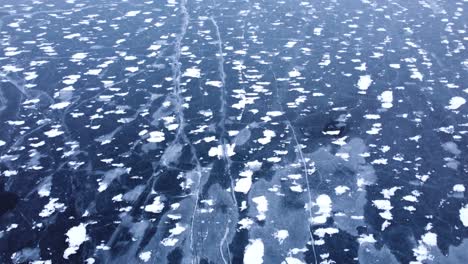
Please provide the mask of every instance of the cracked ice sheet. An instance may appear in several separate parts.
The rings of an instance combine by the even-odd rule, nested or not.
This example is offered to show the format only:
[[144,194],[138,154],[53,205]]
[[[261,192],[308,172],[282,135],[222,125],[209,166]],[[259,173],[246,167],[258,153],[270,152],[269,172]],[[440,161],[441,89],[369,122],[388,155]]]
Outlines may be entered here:
[[[312,263],[316,262],[408,263],[427,262],[466,263],[466,177],[467,130],[465,74],[467,65],[463,1],[392,1],[380,6],[371,1],[269,1],[244,3],[201,1],[137,1],[83,0],[53,1],[45,5],[40,2],[4,0],[0,5],[2,11],[1,51],[0,132],[0,195],[13,201],[2,208],[0,259],[15,263],[110,262],[120,263],[189,262],[238,263],[247,260],[266,263]],[[316,257],[312,253],[310,234],[314,234]],[[75,241],[69,236],[85,227]],[[308,187],[304,170],[310,170]],[[289,127],[294,127],[295,142]]]

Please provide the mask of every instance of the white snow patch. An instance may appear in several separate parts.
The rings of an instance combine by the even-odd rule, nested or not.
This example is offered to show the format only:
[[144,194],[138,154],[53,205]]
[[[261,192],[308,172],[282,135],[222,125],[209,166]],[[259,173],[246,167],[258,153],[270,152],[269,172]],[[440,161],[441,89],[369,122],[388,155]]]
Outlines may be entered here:
[[66,236],[69,237],[65,240],[68,242],[69,246],[65,251],[63,255],[63,258],[68,259],[69,256],[77,253],[77,251],[82,243],[83,243],[87,240],[86,231],[86,225],[82,223],[80,225],[72,227],[72,228],[67,231]]
[[51,198],[49,201],[49,203],[45,205],[43,209],[39,214],[40,217],[47,217],[51,216],[56,210],[62,211],[61,210],[65,208],[65,204],[61,203],[57,203],[57,201],[60,199],[56,198]]
[[296,69],[294,69],[288,73],[289,77],[292,78],[301,76],[301,73]]
[[126,67],[125,70],[130,72],[133,73],[138,71],[140,69],[137,67]]
[[256,208],[258,212],[257,219],[261,221],[261,220],[265,220],[266,216],[265,214],[268,210],[268,202],[265,196],[259,196],[252,198],[252,200],[256,205]]
[[[281,262],[281,264],[304,264],[306,263],[297,258],[291,257],[287,257],[286,256],[285,261]],[[326,262],[321,262],[324,263]]]
[[359,77],[361,78],[358,81],[357,85],[360,90],[367,90],[370,86],[372,84],[372,80],[370,75],[364,75]]
[[456,96],[451,98],[449,103],[450,105],[446,107],[447,109],[451,110],[455,110],[457,109],[466,103],[466,99],[465,99],[462,97]]
[[344,186],[342,185],[340,186],[335,187],[335,194],[337,195],[341,195],[345,193],[351,189],[347,186]]
[[465,227],[468,227],[468,204],[466,205],[460,209],[459,214],[460,219],[462,223]]
[[163,132],[157,131],[151,131],[153,132],[149,132],[149,138],[147,140],[148,142],[155,143],[163,142],[165,140],[165,136]]
[[331,235],[339,233],[339,230],[336,228],[329,227],[327,228],[318,228],[314,233],[315,235],[321,238],[325,237],[325,235]]
[[428,232],[422,236],[422,240],[426,245],[431,246],[436,246],[437,244],[437,234],[436,234],[432,232]]
[[289,237],[289,233],[288,230],[278,230],[278,231],[274,233],[274,237],[278,240],[279,244],[282,244],[284,240],[288,237]]
[[327,218],[331,215],[332,207],[332,201],[331,199],[328,195],[324,194],[320,194],[316,199],[315,203],[319,208],[319,209],[315,214],[319,216],[313,217],[312,222],[314,224],[322,224],[326,223]]
[[63,109],[70,105],[70,102],[59,102],[61,103],[57,103],[50,106],[51,109]]
[[241,192],[245,194],[247,194],[249,191],[251,187],[252,183],[252,178],[253,172],[249,170],[239,173],[243,178],[238,179],[234,190],[237,192]]
[[228,157],[235,155],[234,148],[235,148],[235,144],[225,144],[224,147],[221,145],[216,146],[218,147],[211,147],[208,153],[209,156],[212,157],[217,156],[219,159],[223,157],[224,155],[224,148],[226,149],[226,153]]
[[45,135],[51,138],[53,138],[61,135],[65,133],[64,132],[59,130],[55,128],[52,129],[48,131],[44,132]]
[[87,53],[77,53],[73,55],[72,55],[71,59],[74,61],[79,61],[87,57]]
[[144,262],[148,262],[150,260],[151,256],[151,251],[144,251],[146,252],[142,252],[139,254],[139,258]]
[[184,73],[182,76],[187,77],[196,78],[200,78],[201,76],[200,69],[193,67],[192,68],[188,68]]
[[237,223],[240,225],[239,229],[250,229],[250,228],[254,223],[255,222],[251,219],[247,217],[248,218],[244,218],[242,219]]
[[138,11],[130,11],[125,14],[126,17],[134,17],[142,12],[140,11],[136,10]]
[[263,133],[264,137],[258,139],[258,142],[263,145],[270,143],[272,138],[276,136],[276,133],[274,131],[270,130],[264,130]]
[[223,86],[221,85],[223,85],[221,81],[208,81],[204,84],[207,85],[217,87],[219,88]]
[[161,198],[162,197],[158,196],[154,198],[153,203],[145,206],[144,210],[148,212],[155,213],[161,213],[164,208],[164,203],[161,202]]
[[383,210],[383,212],[379,213],[382,218],[388,220],[392,220],[393,218],[391,212],[390,212],[393,207],[391,204],[392,203],[388,200],[376,200],[372,201],[374,206],[376,206],[379,210]]
[[98,76],[102,71],[102,69],[92,69],[88,70],[85,74],[85,75],[89,75]]
[[159,50],[161,47],[161,45],[154,44],[152,45],[148,48],[148,50],[155,51]]
[[457,184],[453,186],[453,191],[456,192],[465,192],[465,186],[461,184]]
[[264,249],[264,245],[261,239],[253,239],[255,240],[250,240],[250,242],[246,247],[244,254],[243,261],[244,264],[262,264],[263,262]]
[[384,108],[390,108],[394,105],[392,104],[393,100],[393,92],[391,91],[384,91],[384,93],[383,91],[379,97],[378,95],[378,99],[381,101],[383,109]]

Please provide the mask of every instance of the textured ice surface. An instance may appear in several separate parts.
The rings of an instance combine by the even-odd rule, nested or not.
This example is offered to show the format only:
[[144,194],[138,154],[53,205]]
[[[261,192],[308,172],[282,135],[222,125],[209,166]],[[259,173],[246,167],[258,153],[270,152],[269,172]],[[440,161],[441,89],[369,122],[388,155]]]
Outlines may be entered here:
[[0,263],[125,263],[267,264],[332,263],[395,264],[468,263],[468,146],[466,1],[458,0],[358,0],[354,1],[306,0],[271,1],[243,0],[202,1],[196,0],[73,0],[59,1],[1,0],[0,13]]

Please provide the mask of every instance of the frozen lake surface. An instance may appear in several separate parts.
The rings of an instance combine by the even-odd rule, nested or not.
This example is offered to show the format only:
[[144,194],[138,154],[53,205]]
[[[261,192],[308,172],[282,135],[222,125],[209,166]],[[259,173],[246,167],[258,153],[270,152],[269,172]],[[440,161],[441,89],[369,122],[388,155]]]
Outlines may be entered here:
[[467,0],[303,0],[167,0],[1,0],[0,13],[0,263],[56,264],[60,263],[281,264],[468,263],[468,103]]

